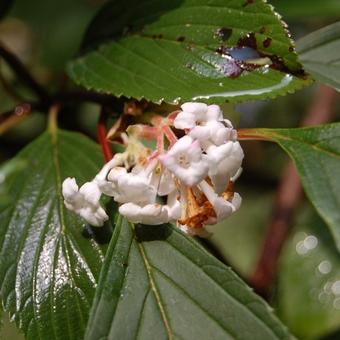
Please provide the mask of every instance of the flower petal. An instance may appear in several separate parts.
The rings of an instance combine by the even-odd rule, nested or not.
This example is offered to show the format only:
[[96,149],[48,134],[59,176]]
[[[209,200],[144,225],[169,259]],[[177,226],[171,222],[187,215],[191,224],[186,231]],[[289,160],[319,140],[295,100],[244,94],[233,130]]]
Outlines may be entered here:
[[159,159],[167,169],[173,173],[177,177],[187,185],[192,186],[200,182],[207,174],[209,169],[207,159],[202,154],[202,150],[198,141],[194,141],[190,136],[184,136],[178,140],[174,146],[169,150],[167,154],[159,156]]
[[168,169],[164,168],[163,172],[160,179],[158,190],[158,195],[163,196],[167,195],[173,191],[175,190],[176,186],[174,181],[173,176],[169,171]]
[[178,192],[177,190],[173,190],[168,196],[167,201],[167,205],[163,207],[166,209],[168,213],[168,221],[172,221],[171,220],[175,221],[181,218],[181,204],[178,199]]
[[95,181],[85,183],[78,191],[78,186],[74,178],[67,178],[63,183],[62,190],[65,205],[69,210],[73,211],[79,215],[83,218],[89,223],[94,226],[102,226],[108,217],[104,210],[100,205],[99,201],[101,196],[101,192],[98,185]]
[[206,118],[206,114],[208,107],[208,105],[204,103],[190,102],[188,102],[181,105],[182,112],[183,111],[189,113],[194,113],[198,120],[199,119]]
[[209,160],[209,175],[214,185],[217,194],[221,194],[225,189],[231,178],[237,179],[236,174],[240,172],[242,161],[244,156],[243,151],[239,143],[230,141],[226,143],[219,146],[212,145],[207,148],[207,157]]
[[67,199],[71,199],[78,194],[78,186],[76,182],[75,178],[69,178],[71,177],[64,179],[62,186],[62,193],[64,198]]
[[207,119],[208,120],[223,121],[223,113],[221,109],[218,105],[212,104],[214,105],[209,105],[207,109],[207,115],[206,113]]
[[209,141],[216,145],[220,145],[230,140],[232,133],[230,128],[226,128],[223,123],[216,121],[209,121],[203,125],[197,126],[192,129],[189,134],[192,138],[200,140],[201,142],[205,142]]
[[194,114],[181,111],[183,112],[179,112],[173,123],[174,127],[178,129],[190,129],[194,127],[195,126],[196,118]]
[[82,196],[84,200],[90,204],[95,205],[97,205],[101,196],[101,192],[98,187],[97,183],[93,182],[86,182],[79,190],[79,192]]
[[228,217],[240,207],[241,202],[241,198],[239,194],[234,193],[235,198],[234,201],[230,202],[221,197],[216,194],[212,188],[206,181],[202,181],[199,185],[199,186],[213,207],[216,213],[217,219],[216,223]]
[[151,225],[155,225],[162,224],[168,222],[168,212],[164,209],[162,209],[162,206],[158,204],[149,204],[143,207],[133,203],[125,203],[119,207],[119,213],[126,217],[130,222],[135,223],[139,223]]

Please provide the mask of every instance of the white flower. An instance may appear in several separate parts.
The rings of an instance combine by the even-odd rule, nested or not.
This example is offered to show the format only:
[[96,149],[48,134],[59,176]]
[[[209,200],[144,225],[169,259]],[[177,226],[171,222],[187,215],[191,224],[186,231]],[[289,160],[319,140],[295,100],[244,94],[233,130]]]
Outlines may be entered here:
[[167,201],[167,205],[163,206],[163,208],[167,210],[168,216],[168,222],[178,220],[181,216],[181,205],[179,200],[178,199],[178,193],[177,188],[170,193],[168,195]]
[[206,121],[223,121],[223,113],[219,106],[212,104],[214,105],[209,105],[207,108],[206,117]]
[[209,167],[205,155],[203,156],[199,141],[195,141],[189,136],[184,136],[178,140],[168,152],[164,155],[159,156],[160,161],[162,162],[164,166],[168,169],[177,177],[187,185],[192,186],[198,184],[202,179],[206,177]]
[[147,224],[152,225],[156,225],[166,223],[168,220],[168,212],[159,204],[148,204],[142,207],[134,203],[125,203],[119,207],[119,213],[126,217],[130,222],[137,223]]
[[230,141],[226,143],[219,146],[212,145],[207,148],[207,157],[209,160],[209,175],[214,185],[216,192],[219,194],[223,192],[228,184],[230,179],[235,176],[240,169],[244,155],[243,151],[239,143]]
[[232,128],[226,128],[223,123],[216,121],[208,121],[203,125],[197,126],[192,129],[189,134],[192,138],[197,139],[202,143],[208,142],[212,143],[216,145],[221,145],[226,141],[231,139],[232,133]]
[[81,207],[81,203],[79,199],[80,194],[79,193],[79,189],[77,184],[75,178],[66,178],[63,183],[62,186],[62,192],[64,199],[65,204],[69,210],[71,208],[77,209]]
[[176,185],[172,174],[167,170],[169,169],[164,168],[162,175],[161,175],[158,187],[158,195],[160,196],[164,196],[169,194],[172,192],[176,189]]
[[157,191],[155,187],[149,184],[149,180],[147,177],[132,172],[128,173],[126,169],[121,167],[114,167],[110,172],[108,176],[108,180],[112,183],[113,196],[116,202],[122,203],[126,203],[130,202],[135,203],[141,205],[155,202]]
[[104,210],[100,205],[99,201],[101,196],[101,192],[95,182],[87,182],[79,189],[74,178],[68,178],[63,181],[62,187],[62,194],[63,192],[65,206],[70,210],[74,211],[82,217],[89,223],[94,226],[102,226],[108,217]]
[[203,192],[209,201],[215,211],[216,215],[216,221],[213,222],[216,223],[228,217],[240,207],[242,199],[238,193],[234,193],[233,197],[231,202],[217,195],[213,189],[206,181],[202,181],[199,185],[200,188]]
[[174,127],[178,129],[191,129],[196,126],[201,125],[209,121],[223,121],[223,113],[218,105],[208,105],[203,103],[189,102],[181,106],[182,111],[180,111],[174,121]]
[[186,103],[181,106],[182,110],[174,120],[174,126],[179,129],[189,129],[190,131],[188,134],[194,139],[198,139],[204,145],[204,143],[208,142],[219,145],[225,142],[225,141],[233,139],[235,135],[234,130],[229,120],[223,120],[223,114],[219,106],[215,105],[208,105],[201,103]]
[[124,155],[122,154],[116,154],[110,161],[106,163],[100,171],[95,177],[94,181],[98,184],[98,186],[102,193],[103,193],[109,196],[113,196],[115,192],[113,188],[112,183],[107,180],[108,175],[110,171],[112,168],[117,167],[123,164],[124,162]]
[[174,127],[178,129],[190,129],[196,126],[197,121],[204,121],[206,120],[207,104],[201,103],[186,103],[181,106],[182,111],[178,114],[174,121]]
[[[129,136],[121,134],[127,149],[122,153],[117,154],[101,169],[92,182],[85,183],[79,190],[75,179],[67,178],[63,184],[63,193],[66,207],[80,215],[93,225],[101,226],[108,217],[99,202],[102,193],[112,197],[120,204],[119,212],[131,222],[153,225],[157,225],[170,222],[177,222],[179,229],[188,234],[206,237],[210,234],[203,228],[207,225],[214,224],[228,217],[239,208],[241,201],[239,194],[233,192],[232,185],[242,171],[241,165],[244,155],[241,147],[237,140],[237,133],[230,121],[223,118],[223,114],[219,106],[200,103],[186,103],[181,106],[182,111],[169,114],[167,118],[156,116],[152,118],[149,125],[132,125],[127,130]],[[147,149],[138,139],[155,140],[156,150]],[[171,130],[174,127],[183,131],[176,135],[177,131]]]
[[144,206],[140,206],[134,203],[125,203],[119,207],[119,212],[124,216],[131,222],[135,223],[139,223],[153,225],[157,225],[165,223],[176,220],[180,217],[181,207],[180,209],[180,204],[176,197],[176,191],[168,196],[168,205],[163,205],[156,203],[152,204],[148,204]]

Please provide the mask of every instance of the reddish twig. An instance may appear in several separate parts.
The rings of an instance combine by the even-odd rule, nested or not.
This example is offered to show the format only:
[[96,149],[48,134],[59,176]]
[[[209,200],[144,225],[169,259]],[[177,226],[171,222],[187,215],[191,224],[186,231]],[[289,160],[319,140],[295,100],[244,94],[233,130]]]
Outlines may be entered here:
[[98,142],[100,143],[105,161],[107,162],[112,159],[113,155],[113,153],[107,139],[107,131],[106,126],[107,120],[109,116],[109,113],[105,107],[102,107],[102,108],[98,122],[97,127],[97,134]]
[[[302,188],[298,174],[292,161],[289,161],[284,171],[275,197],[272,216],[269,222],[262,249],[256,268],[250,280],[250,284],[257,292],[263,296],[268,296],[273,282],[276,276],[278,259],[283,245],[290,231],[294,216],[295,210],[302,196]],[[321,84],[317,90],[309,109],[306,113],[305,117],[301,123],[302,126],[317,125],[331,121],[334,113],[332,106],[337,95],[336,91]]]

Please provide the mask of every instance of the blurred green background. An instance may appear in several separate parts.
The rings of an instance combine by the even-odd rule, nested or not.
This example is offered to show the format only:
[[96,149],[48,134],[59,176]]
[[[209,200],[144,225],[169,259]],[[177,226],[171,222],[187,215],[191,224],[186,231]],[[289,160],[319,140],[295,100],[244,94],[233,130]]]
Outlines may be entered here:
[[[275,293],[271,301],[279,316],[288,326],[295,335],[301,339],[340,339],[340,287],[340,256],[336,250],[327,228],[307,201],[303,200],[297,209],[293,229],[281,255]],[[16,53],[42,84],[51,89],[62,86],[71,86],[63,71],[67,61],[76,54],[87,26],[104,1],[100,0],[19,0],[11,2],[7,0],[0,2],[0,11],[8,7],[8,11],[0,22],[0,40]],[[271,214],[272,202],[283,168],[287,161],[286,155],[274,144],[257,142],[242,143],[246,154],[243,173],[236,188],[243,198],[243,205],[241,210],[226,222],[213,228],[214,234],[212,241],[226,261],[239,273],[244,277],[249,277],[256,263],[262,242],[266,225]],[[295,94],[267,101],[245,103],[236,106],[229,118],[239,127],[297,127],[312,100],[317,84]],[[340,0],[272,0],[271,2],[289,25],[293,38],[297,39],[310,32],[340,19]],[[0,163],[4,162],[43,131],[46,123],[45,116],[37,112],[32,115],[0,138]],[[61,117],[60,125],[65,128],[78,130],[92,137],[95,137],[95,124],[98,116],[99,108],[95,105],[84,105],[76,107],[70,105]],[[15,87],[19,95],[29,99],[33,95],[22,88],[6,65],[0,63],[2,77],[0,87],[0,113],[10,109],[15,105],[15,100],[10,97],[4,86],[9,83]],[[10,323],[8,315],[4,315],[0,335],[0,339],[23,339],[14,324]],[[2,167],[0,171],[0,180],[15,173],[15,169],[9,169]],[[4,204],[7,198],[5,192],[0,191],[0,204]],[[339,104],[335,109],[337,111],[336,120],[340,118]]]

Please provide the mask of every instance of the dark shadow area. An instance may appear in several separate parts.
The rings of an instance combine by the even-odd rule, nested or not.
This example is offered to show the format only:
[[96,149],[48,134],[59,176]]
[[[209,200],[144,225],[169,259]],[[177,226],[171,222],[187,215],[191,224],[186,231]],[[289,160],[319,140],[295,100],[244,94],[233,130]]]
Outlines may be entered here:
[[113,229],[110,222],[108,221],[101,227],[95,227],[88,225],[86,225],[82,232],[82,236],[88,239],[93,239],[99,244],[107,244],[110,242],[112,235]]
[[340,330],[337,330],[325,336],[321,337],[320,336],[320,340],[339,340],[340,338]]
[[201,238],[199,237],[195,237],[195,240],[210,253],[219,260],[223,263],[229,266],[231,265],[226,261],[226,260],[221,253],[213,243],[208,239]]
[[138,242],[143,242],[161,240],[165,240],[170,236],[172,232],[172,227],[167,224],[153,226],[151,225],[136,224],[135,227],[135,232],[136,238]]
[[[154,0],[132,0],[123,2],[110,1],[100,10],[91,23],[87,31],[81,48],[83,53],[95,48],[100,44],[106,41],[123,37],[131,34],[142,33],[144,26],[155,21],[163,14],[177,7],[179,7],[183,0],[168,0],[164,1]],[[154,39],[161,39],[162,35],[155,35]]]

